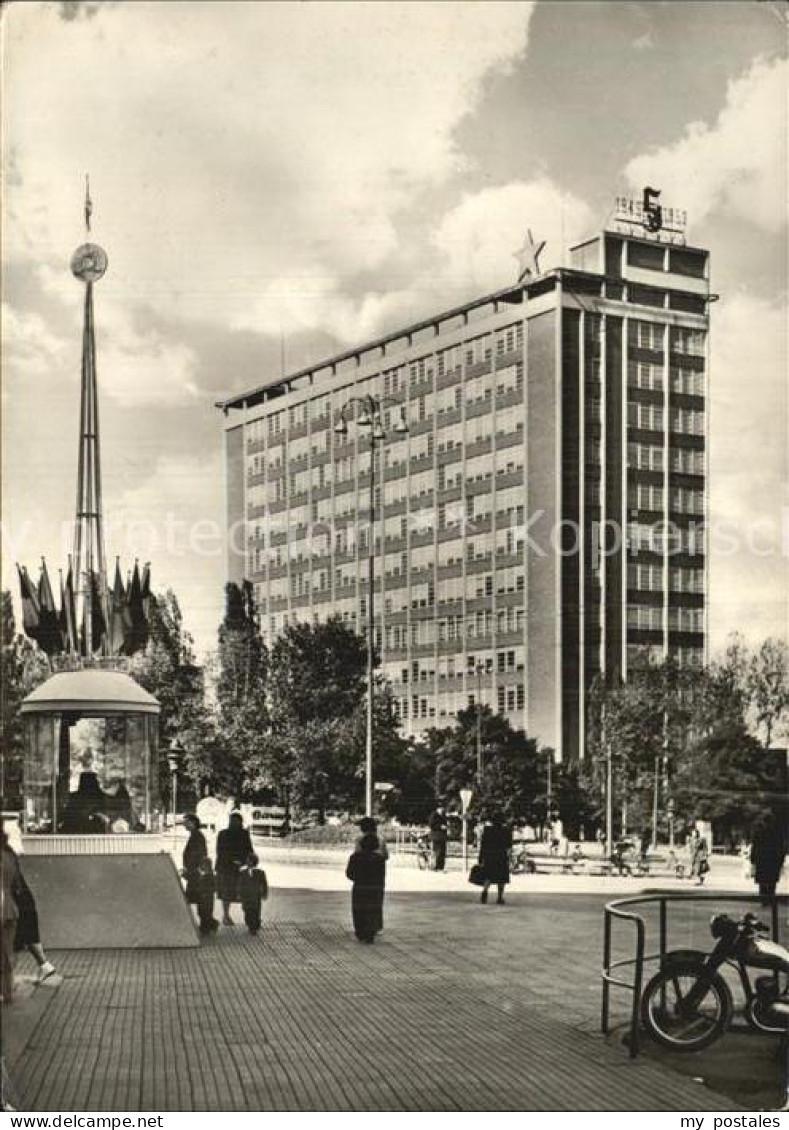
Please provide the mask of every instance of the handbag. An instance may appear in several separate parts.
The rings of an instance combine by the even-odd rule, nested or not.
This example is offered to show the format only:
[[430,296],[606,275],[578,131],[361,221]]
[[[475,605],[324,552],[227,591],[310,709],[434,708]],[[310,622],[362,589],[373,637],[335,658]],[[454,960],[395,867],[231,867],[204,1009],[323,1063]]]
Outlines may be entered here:
[[269,887],[265,871],[261,869],[260,874],[261,878],[260,889],[261,897],[262,901],[266,901],[269,896]]
[[483,886],[486,880],[483,866],[479,863],[473,865],[469,871],[468,880],[472,885],[479,886]]

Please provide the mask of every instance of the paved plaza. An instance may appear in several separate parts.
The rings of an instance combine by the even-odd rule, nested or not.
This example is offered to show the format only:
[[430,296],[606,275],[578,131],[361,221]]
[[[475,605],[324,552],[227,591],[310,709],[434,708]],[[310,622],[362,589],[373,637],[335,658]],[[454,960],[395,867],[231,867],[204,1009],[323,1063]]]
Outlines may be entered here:
[[[444,890],[442,875],[431,875],[422,892],[396,892],[387,897],[386,929],[374,947],[359,946],[350,931],[348,892],[277,887],[268,904],[262,936],[252,939],[243,927],[226,928],[195,950],[71,951],[57,954],[60,985],[32,989],[7,1015],[13,1085],[21,1109],[98,1111],[303,1110],[371,1111],[534,1110],[703,1111],[744,1109],[742,1103],[647,1055],[630,1062],[621,1044],[621,1031],[607,1041],[598,1034],[603,903],[611,894],[541,894],[515,883],[506,906],[479,906],[474,890]],[[688,911],[676,940],[701,937],[710,910]],[[750,1053],[766,1063],[768,1083],[774,1070],[776,1101],[781,1087],[770,1046],[760,1041]],[[628,994],[616,993],[614,1022],[625,1023]],[[25,957],[18,968],[22,981],[33,969]],[[623,936],[621,954],[632,943]]]

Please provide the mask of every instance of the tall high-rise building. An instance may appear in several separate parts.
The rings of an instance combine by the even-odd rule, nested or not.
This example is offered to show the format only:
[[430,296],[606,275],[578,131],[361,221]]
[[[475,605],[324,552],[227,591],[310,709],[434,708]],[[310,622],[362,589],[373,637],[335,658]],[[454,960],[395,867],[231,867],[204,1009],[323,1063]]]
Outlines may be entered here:
[[451,723],[458,710],[479,700],[566,757],[583,757],[585,703],[594,676],[625,678],[633,666],[670,654],[683,664],[702,663],[705,644],[705,545],[708,252],[687,246],[678,232],[655,226],[646,208],[619,201],[619,218],[598,236],[571,250],[571,266],[538,273],[535,258],[517,284],[424,320],[221,402],[226,418],[229,580],[253,582],[264,635],[270,642],[288,623],[337,615],[364,632],[368,609],[370,429],[352,426],[342,435],[333,427],[350,398],[370,395],[400,402],[408,425],[407,435],[391,427],[400,410],[389,402],[382,415],[386,437],[376,444],[374,533],[376,642],[404,727],[411,732]]

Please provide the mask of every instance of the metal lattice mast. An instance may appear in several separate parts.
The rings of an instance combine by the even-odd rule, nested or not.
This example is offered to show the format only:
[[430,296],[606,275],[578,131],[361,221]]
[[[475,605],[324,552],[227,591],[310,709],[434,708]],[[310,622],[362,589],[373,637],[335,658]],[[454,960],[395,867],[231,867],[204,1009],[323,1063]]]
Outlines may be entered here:
[[[87,241],[75,251],[71,261],[72,273],[86,285],[83,331],[81,382],[80,428],[73,558],[75,587],[77,600],[77,622],[82,628],[81,652],[86,655],[93,654],[93,621],[99,610],[92,607],[95,598],[106,604],[107,583],[102,514],[99,419],[93,298],[93,284],[103,276],[107,267],[107,254],[96,244]],[[90,238],[92,205],[86,176],[85,220],[86,234]],[[106,610],[102,609],[102,615],[106,624]]]

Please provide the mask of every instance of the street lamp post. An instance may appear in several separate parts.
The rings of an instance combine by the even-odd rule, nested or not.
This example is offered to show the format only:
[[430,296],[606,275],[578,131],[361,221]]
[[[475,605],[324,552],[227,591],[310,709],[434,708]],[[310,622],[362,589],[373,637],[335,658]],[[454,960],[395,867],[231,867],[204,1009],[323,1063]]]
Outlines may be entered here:
[[484,773],[482,738],[482,714],[481,691],[481,678],[484,668],[482,664],[476,665],[476,688],[477,692],[476,701],[476,748],[477,770],[477,786],[481,786]]
[[183,755],[183,751],[179,745],[177,739],[173,738],[170,743],[167,755],[168,766],[171,774],[172,823],[173,829],[173,837],[175,838],[176,829],[177,807],[177,783],[178,773]]
[[[373,751],[374,729],[374,665],[375,647],[374,632],[375,620],[374,607],[375,585],[375,457],[377,444],[386,439],[388,433],[384,425],[383,412],[390,405],[401,405],[395,398],[366,395],[361,397],[351,397],[341,409],[339,418],[334,428],[335,434],[343,436],[348,434],[347,412],[351,406],[360,405],[362,410],[355,421],[359,427],[369,428],[370,440],[370,474],[369,499],[367,646],[367,693],[365,775],[365,815],[373,816]],[[401,407],[401,415],[391,430],[397,434],[405,434],[409,430]]]
[[463,870],[466,871],[468,866],[468,811],[473,795],[473,790],[469,788],[460,789],[460,797],[462,809],[462,852]]

